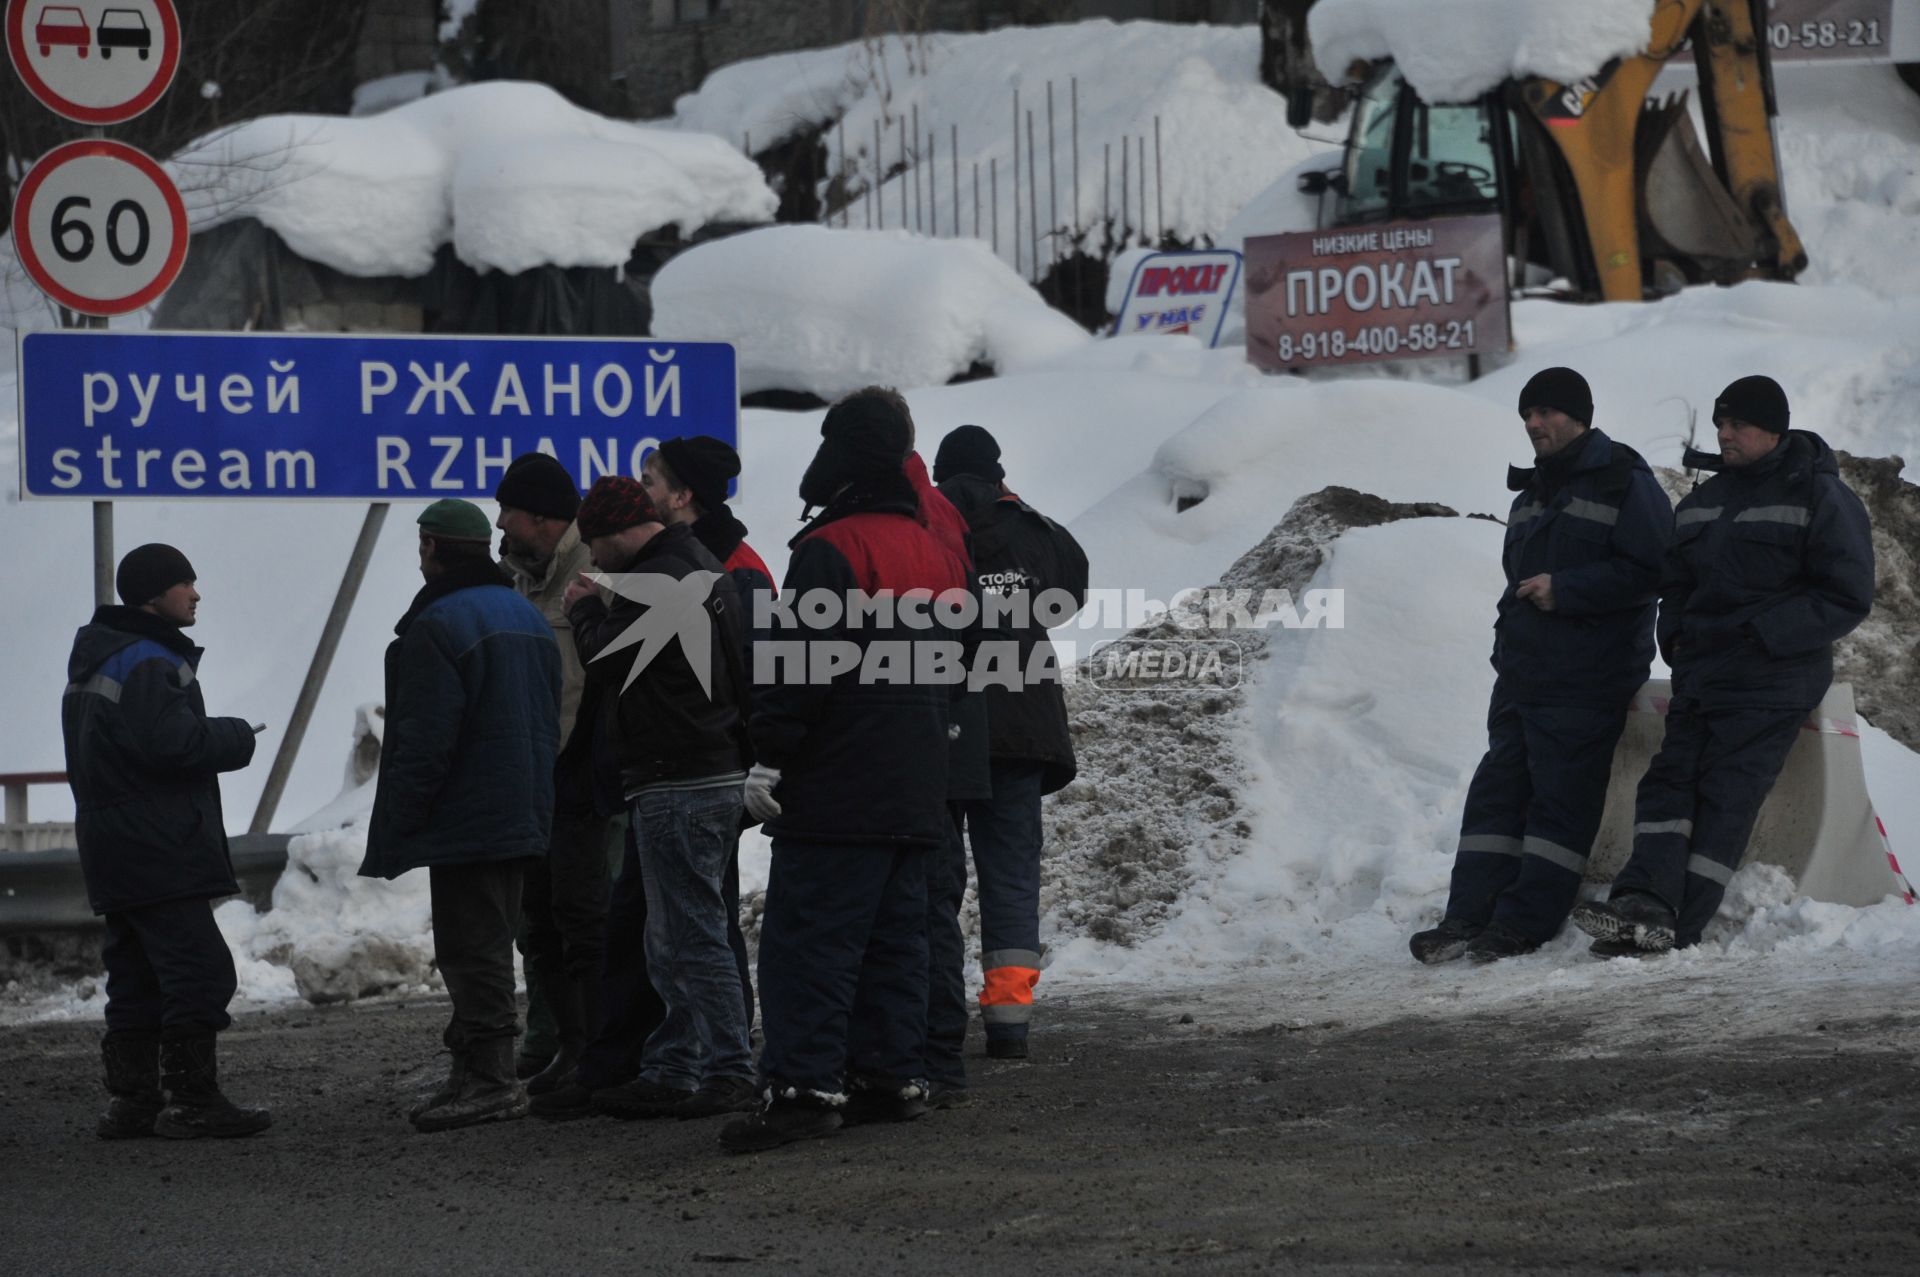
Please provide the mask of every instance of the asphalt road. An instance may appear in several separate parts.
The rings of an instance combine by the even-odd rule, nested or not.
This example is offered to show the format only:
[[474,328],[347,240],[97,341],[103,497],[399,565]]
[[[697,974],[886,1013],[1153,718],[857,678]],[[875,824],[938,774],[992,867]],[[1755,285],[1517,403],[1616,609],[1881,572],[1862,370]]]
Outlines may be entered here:
[[222,1042],[230,1094],[274,1107],[275,1129],[248,1141],[101,1143],[90,1132],[100,1103],[95,1026],[45,1025],[0,1029],[0,1273],[603,1272],[873,1272],[1033,1274],[1284,1270],[1315,1273],[1914,1273],[1920,1236],[1919,1014],[1870,1001],[1761,1022],[1751,1034],[1620,1050],[1587,1008],[1295,1027],[1246,1013],[1264,994],[1242,987],[1236,1011],[1200,993],[1053,996],[1033,1062],[973,1060],[975,1106],[755,1156],[722,1155],[710,1122],[520,1122],[428,1137],[411,1133],[403,1108],[437,1044],[444,999],[243,1016]]

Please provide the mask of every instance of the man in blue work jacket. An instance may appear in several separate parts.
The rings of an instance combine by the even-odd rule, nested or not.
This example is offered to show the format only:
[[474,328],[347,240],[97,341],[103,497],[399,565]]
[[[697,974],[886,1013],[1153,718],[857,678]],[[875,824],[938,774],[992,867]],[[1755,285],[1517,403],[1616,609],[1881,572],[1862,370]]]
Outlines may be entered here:
[[1483,963],[1531,952],[1558,932],[1573,907],[1602,815],[1612,760],[1632,695],[1645,682],[1653,654],[1654,603],[1673,526],[1672,506],[1642,457],[1590,426],[1593,400],[1585,378],[1569,368],[1548,368],[1529,379],[1517,404],[1537,461],[1531,469],[1510,468],[1507,486],[1517,494],[1509,516],[1503,556],[1507,585],[1499,601],[1492,663],[1497,673],[1488,716],[1489,746],[1470,785],[1445,915],[1439,926],[1413,935],[1409,947],[1416,958],[1431,965],[1464,956]]
[[1748,376],[1729,384],[1713,405],[1719,453],[1686,451],[1684,466],[1714,473],[1681,501],[1660,600],[1659,642],[1674,676],[1664,742],[1636,792],[1634,853],[1612,884],[1610,900],[1580,906],[1574,922],[1597,940],[1591,951],[1602,957],[1635,956],[1698,943],[1745,852],[1756,817],[1809,713],[1824,697],[1832,678],[1832,645],[1869,615],[1875,590],[1870,521],[1862,502],[1840,479],[1833,451],[1818,435],[1789,428],[1789,407],[1783,388],[1766,376]]

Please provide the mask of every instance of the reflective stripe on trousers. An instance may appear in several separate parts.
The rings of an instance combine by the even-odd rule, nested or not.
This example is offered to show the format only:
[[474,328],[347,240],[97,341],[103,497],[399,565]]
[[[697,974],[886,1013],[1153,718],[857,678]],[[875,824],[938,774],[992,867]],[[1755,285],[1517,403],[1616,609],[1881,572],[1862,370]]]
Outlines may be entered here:
[[983,1023],[990,1025],[1026,1024],[1031,1020],[1034,990],[1040,977],[1040,954],[1025,950],[1000,950],[982,954],[984,986],[979,996]]

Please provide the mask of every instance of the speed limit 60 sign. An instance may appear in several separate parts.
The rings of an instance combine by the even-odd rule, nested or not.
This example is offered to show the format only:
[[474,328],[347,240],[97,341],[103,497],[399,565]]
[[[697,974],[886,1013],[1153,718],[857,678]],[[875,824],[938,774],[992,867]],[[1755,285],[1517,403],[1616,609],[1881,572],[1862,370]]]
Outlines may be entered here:
[[12,222],[19,260],[35,284],[59,303],[81,313],[103,316],[127,313],[153,302],[177,277],[187,252],[188,232],[185,206],[173,182],[153,159],[133,147],[106,140],[84,140],[57,146],[34,165],[18,188]]

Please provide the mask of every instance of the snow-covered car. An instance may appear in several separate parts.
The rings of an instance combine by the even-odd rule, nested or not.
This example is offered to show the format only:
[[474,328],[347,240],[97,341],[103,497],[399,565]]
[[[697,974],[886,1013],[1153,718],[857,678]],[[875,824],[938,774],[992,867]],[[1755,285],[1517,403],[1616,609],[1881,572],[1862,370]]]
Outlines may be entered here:
[[103,59],[111,58],[114,48],[131,48],[142,61],[149,57],[153,38],[144,14],[134,9],[113,8],[104,11],[98,20],[97,43]]
[[48,6],[41,9],[35,20],[34,37],[42,57],[50,56],[55,45],[74,47],[81,59],[88,57],[92,40],[92,32],[83,13],[77,8],[69,6]]

